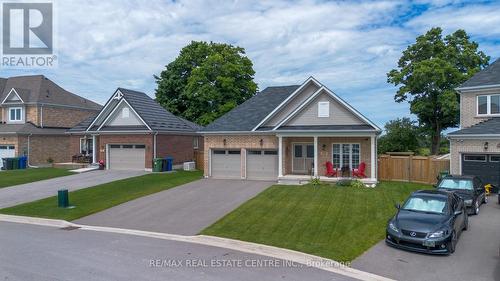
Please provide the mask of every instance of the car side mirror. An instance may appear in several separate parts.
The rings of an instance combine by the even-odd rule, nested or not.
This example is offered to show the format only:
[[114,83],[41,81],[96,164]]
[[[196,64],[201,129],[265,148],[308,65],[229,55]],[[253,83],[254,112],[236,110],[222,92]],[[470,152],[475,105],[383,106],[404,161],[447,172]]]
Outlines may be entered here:
[[401,207],[402,206],[398,203],[396,203],[395,206],[396,209],[400,209]]
[[454,215],[457,216],[462,214],[464,212],[462,210],[458,210],[454,212]]
[[437,188],[437,184],[435,184],[431,185],[435,188]]

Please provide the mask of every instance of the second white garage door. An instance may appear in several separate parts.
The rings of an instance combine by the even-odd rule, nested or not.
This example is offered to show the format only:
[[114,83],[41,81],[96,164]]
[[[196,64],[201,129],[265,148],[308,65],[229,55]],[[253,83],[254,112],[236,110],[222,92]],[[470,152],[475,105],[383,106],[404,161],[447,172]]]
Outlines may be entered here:
[[259,180],[276,180],[278,176],[278,154],[276,150],[248,150],[247,155],[247,179],[252,180],[252,179]]
[[3,162],[2,158],[16,157],[15,156],[15,146],[11,145],[0,145],[0,168],[4,167],[3,166]]
[[211,157],[211,176],[215,178],[241,179],[241,154],[240,150],[231,150],[213,149]]
[[109,169],[120,170],[145,170],[145,145],[137,144],[114,144],[110,145],[109,156]]

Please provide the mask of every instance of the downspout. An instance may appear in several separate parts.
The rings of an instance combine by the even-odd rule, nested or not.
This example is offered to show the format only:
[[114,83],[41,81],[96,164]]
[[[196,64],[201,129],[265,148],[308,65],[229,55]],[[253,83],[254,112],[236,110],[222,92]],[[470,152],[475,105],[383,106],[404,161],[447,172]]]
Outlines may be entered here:
[[41,104],[40,109],[40,127],[43,128],[43,104]]
[[153,140],[154,140],[153,147],[154,152],[152,153],[154,154],[153,157],[154,155],[153,159],[157,158],[157,136],[158,132],[155,132]]
[[33,168],[38,168],[38,166],[32,166],[30,163],[30,138],[32,135],[32,133],[30,133],[27,138],[27,163],[28,167]]

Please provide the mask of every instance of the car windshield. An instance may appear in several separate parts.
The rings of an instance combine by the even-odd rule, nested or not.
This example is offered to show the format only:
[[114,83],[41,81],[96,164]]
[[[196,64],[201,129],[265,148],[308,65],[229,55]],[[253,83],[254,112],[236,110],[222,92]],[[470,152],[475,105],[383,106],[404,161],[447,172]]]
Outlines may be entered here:
[[473,190],[473,184],[472,180],[464,179],[443,179],[438,186],[439,188],[450,189],[470,190]]
[[421,196],[415,196],[417,197],[412,197],[408,199],[402,208],[403,210],[416,211],[425,212],[429,212],[441,214],[445,214],[447,207],[447,203],[446,198],[427,197]]

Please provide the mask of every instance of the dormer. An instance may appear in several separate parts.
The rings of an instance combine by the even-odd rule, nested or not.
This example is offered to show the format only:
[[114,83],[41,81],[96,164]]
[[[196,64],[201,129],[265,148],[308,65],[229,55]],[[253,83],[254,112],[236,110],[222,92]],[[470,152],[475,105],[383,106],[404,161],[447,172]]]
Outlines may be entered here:
[[26,112],[24,101],[21,96],[16,89],[12,88],[1,103],[1,107],[3,108],[3,120],[8,124],[14,124],[25,123],[26,119]]

